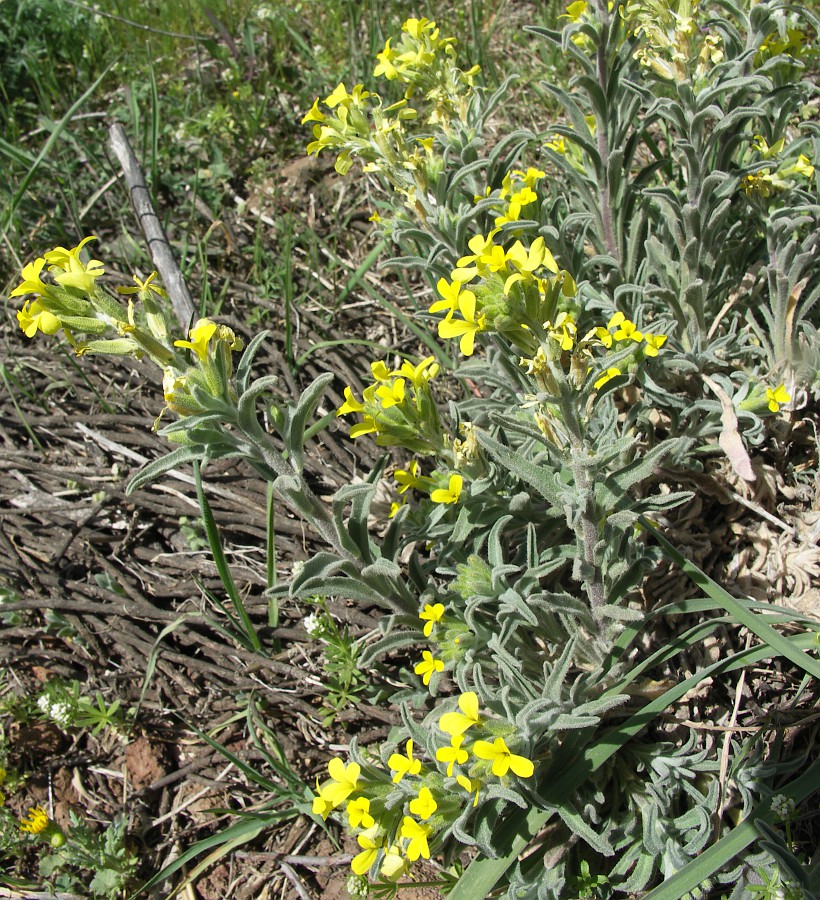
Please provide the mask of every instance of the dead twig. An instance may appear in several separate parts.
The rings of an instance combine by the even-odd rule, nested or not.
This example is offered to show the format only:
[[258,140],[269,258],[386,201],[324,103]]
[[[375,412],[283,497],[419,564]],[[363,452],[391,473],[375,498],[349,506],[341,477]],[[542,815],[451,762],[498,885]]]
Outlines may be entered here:
[[110,146],[119,162],[129,189],[133,206],[148,245],[154,265],[159,273],[172,304],[181,328],[186,332],[194,315],[194,304],[189,290],[170,247],[169,243],[153,205],[142,170],[122,125],[116,122],[109,129]]

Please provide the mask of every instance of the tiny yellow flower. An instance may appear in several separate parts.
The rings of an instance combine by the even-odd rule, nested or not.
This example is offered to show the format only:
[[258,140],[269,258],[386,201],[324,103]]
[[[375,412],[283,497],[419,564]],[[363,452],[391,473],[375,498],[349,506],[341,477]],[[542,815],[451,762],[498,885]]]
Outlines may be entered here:
[[388,765],[395,773],[392,777],[392,782],[398,784],[405,775],[417,775],[421,770],[421,761],[413,758],[413,742],[411,738],[406,744],[406,755],[395,753],[391,755],[388,761]]
[[438,725],[441,731],[454,737],[462,735],[471,727],[480,723],[478,698],[475,692],[471,691],[462,694],[457,702],[461,712],[450,712],[443,714],[439,720]]
[[166,292],[160,287],[152,282],[159,274],[154,270],[144,281],[140,279],[135,275],[132,276],[136,286],[134,287],[117,287],[118,293],[126,295],[138,295],[139,299],[143,301],[150,298],[151,293],[155,293],[158,297],[163,298],[167,296]]
[[783,384],[772,390],[770,387],[766,392],[766,398],[768,402],[768,407],[771,412],[776,413],[780,411],[780,405],[788,403],[791,399]]
[[594,382],[594,387],[597,391],[599,389],[610,380],[622,374],[620,370],[616,367],[610,367]]
[[455,764],[461,765],[467,761],[468,757],[468,752],[461,746],[464,740],[464,735],[460,734],[452,737],[450,746],[439,748],[436,752],[436,759],[441,762],[447,763],[447,773],[448,777],[452,777]]
[[217,324],[208,318],[200,318],[191,329],[189,333],[190,341],[180,340],[174,341],[174,346],[193,350],[200,361],[206,360],[208,355],[208,345],[217,329]]
[[433,626],[442,619],[445,609],[444,604],[437,603],[433,605],[427,603],[418,617],[426,623],[423,630],[424,636],[429,637],[432,632]]
[[425,859],[430,859],[430,853],[427,839],[431,830],[429,826],[420,824],[410,817],[405,815],[401,830],[401,837],[410,840],[406,850],[407,857],[411,862],[417,860],[420,856]]
[[30,302],[26,301],[22,309],[18,311],[16,315],[20,326],[27,338],[33,338],[38,330],[48,335],[55,334],[61,327],[60,320],[50,312],[44,309],[38,299]]
[[375,821],[369,811],[370,807],[370,800],[364,796],[348,802],[347,809],[350,826],[354,828],[362,827],[366,829],[374,826]]
[[432,501],[436,503],[441,503],[454,504],[458,502],[463,486],[463,476],[456,474],[450,476],[448,489],[437,489],[432,492],[430,496]]
[[498,737],[491,743],[480,740],[475,743],[472,749],[476,757],[485,760],[492,760],[492,773],[497,777],[504,777],[510,770],[519,777],[526,778],[531,777],[534,772],[534,765],[532,761],[524,757],[511,753],[502,737]]
[[431,817],[438,807],[438,805],[432,795],[431,791],[424,785],[420,790],[418,796],[409,803],[409,809],[412,814],[417,816],[422,820],[426,820]]
[[38,835],[47,829],[50,823],[49,817],[42,807],[37,806],[29,808],[28,815],[20,820],[19,831]]
[[429,685],[433,673],[443,671],[444,667],[444,661],[434,658],[430,651],[425,650],[422,654],[423,659],[414,668],[415,673],[422,676],[424,686]]

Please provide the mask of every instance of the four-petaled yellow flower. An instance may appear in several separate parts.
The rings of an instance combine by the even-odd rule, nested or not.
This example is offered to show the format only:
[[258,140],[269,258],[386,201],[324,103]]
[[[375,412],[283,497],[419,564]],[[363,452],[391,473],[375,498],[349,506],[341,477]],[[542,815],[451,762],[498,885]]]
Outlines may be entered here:
[[445,609],[444,605],[440,603],[433,604],[426,604],[419,616],[425,623],[423,631],[425,637],[429,637],[432,632],[433,626],[442,619]]
[[317,793],[312,802],[312,812],[316,815],[320,815],[324,821],[328,816],[334,809],[334,805],[324,794],[318,783],[317,778]]
[[645,343],[644,352],[646,356],[651,357],[657,356],[660,349],[667,341],[667,336],[662,334],[644,333],[643,338]]
[[427,839],[430,832],[430,826],[420,824],[410,817],[404,816],[401,831],[401,836],[409,841],[406,851],[407,857],[411,862],[417,860],[420,856],[425,859],[430,859],[430,853]]
[[33,338],[38,330],[48,335],[54,334],[61,328],[61,322],[57,317],[43,307],[39,300],[25,302],[22,309],[18,311],[16,315],[20,326],[27,338]]
[[29,808],[28,815],[20,820],[19,831],[38,835],[47,829],[50,823],[50,819],[44,809],[39,806]]
[[463,476],[456,474],[450,476],[448,489],[437,489],[432,492],[430,496],[432,501],[436,503],[450,503],[454,504],[458,502],[463,486]]
[[217,329],[216,323],[206,317],[198,320],[189,332],[190,341],[180,340],[174,341],[174,346],[184,348],[188,348],[194,351],[200,361],[206,360],[208,355],[208,345]]
[[771,412],[775,413],[779,412],[780,405],[787,403],[792,399],[790,395],[782,384],[773,390],[770,387],[766,392],[766,398],[768,402],[768,407]]
[[472,726],[480,724],[478,696],[474,691],[468,691],[459,697],[458,704],[461,712],[448,712],[441,716],[438,723],[440,730],[454,737],[462,735]]
[[355,828],[362,827],[366,829],[375,826],[375,821],[372,815],[370,815],[370,800],[364,796],[348,802],[347,811],[349,817],[350,827]]
[[492,743],[481,740],[475,742],[472,749],[477,758],[492,761],[492,773],[497,777],[504,777],[510,770],[519,777],[526,778],[531,777],[534,772],[534,765],[532,761],[524,757],[512,753],[507,746],[503,738],[497,737]]
[[468,760],[468,752],[461,746],[464,740],[464,734],[459,734],[452,737],[450,746],[439,748],[436,752],[436,759],[441,762],[447,763],[447,773],[448,777],[452,777],[455,764],[461,765]]
[[430,306],[428,311],[432,313],[446,310],[448,315],[458,310],[460,297],[465,297],[469,293],[475,301],[475,295],[468,291],[461,294],[461,289],[462,285],[457,280],[450,283],[444,278],[440,278],[437,284],[437,291],[442,299],[437,300]]
[[330,801],[335,808],[342,804],[350,795],[356,791],[361,770],[360,766],[353,761],[346,766],[341,758],[332,758],[328,765],[328,771],[332,780],[330,784],[325,785],[321,792],[323,797]]
[[438,805],[432,795],[431,791],[424,785],[420,790],[418,796],[409,802],[409,809],[412,814],[417,816],[422,820],[426,820],[431,817],[438,807]]
[[609,330],[616,329],[613,334],[613,338],[618,341],[631,339],[636,342],[641,342],[643,339],[643,334],[639,331],[634,323],[626,318],[623,312],[618,311],[612,317],[609,322],[607,327]]
[[474,354],[475,335],[486,328],[486,319],[483,313],[476,316],[476,296],[470,291],[463,291],[458,298],[458,304],[462,319],[455,319],[452,312],[438,323],[438,333],[440,337],[447,339],[460,337],[460,350],[465,357]]
[[423,685],[429,685],[433,673],[443,671],[444,667],[444,661],[434,658],[430,651],[425,650],[422,654],[423,659],[414,668],[414,672],[418,675],[422,675]]
[[393,783],[398,784],[405,775],[417,775],[421,770],[421,761],[413,758],[413,742],[411,738],[406,744],[406,755],[395,753],[391,755],[388,761],[388,765],[395,773],[392,777]]

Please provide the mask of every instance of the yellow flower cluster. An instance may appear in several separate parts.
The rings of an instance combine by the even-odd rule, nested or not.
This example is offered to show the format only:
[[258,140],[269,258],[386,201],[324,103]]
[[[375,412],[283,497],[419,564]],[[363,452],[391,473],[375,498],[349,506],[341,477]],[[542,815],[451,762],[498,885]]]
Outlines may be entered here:
[[767,199],[781,191],[793,187],[799,178],[811,179],[814,174],[814,167],[807,156],[800,154],[796,161],[779,160],[786,148],[785,139],[781,138],[770,146],[763,136],[756,134],[752,147],[761,161],[765,160],[780,163],[775,170],[767,166],[745,176],[741,182],[743,189],[748,196]]
[[[404,97],[385,106],[379,94],[367,92],[360,83],[350,90],[342,83],[322,101],[317,99],[301,121],[313,124],[314,140],[308,144],[307,152],[317,154],[326,149],[337,151],[335,169],[345,175],[356,158],[363,163],[365,171],[380,172],[404,198],[409,207],[414,207],[417,196],[425,196],[442,169],[443,161],[434,151],[434,139],[428,135],[430,125],[436,124],[446,133],[452,127],[451,122],[465,123],[474,79],[479,70],[477,66],[464,73],[455,64],[455,38],[442,37],[433,21],[412,18],[405,21],[399,43],[394,47],[390,39],[378,55],[374,76],[405,85]],[[417,121],[423,133],[415,134],[408,124]]]
[[[324,819],[344,807],[348,827],[355,833],[361,851],[352,859],[351,868],[357,876],[377,872],[387,879],[396,880],[419,858],[429,859],[439,837],[460,814],[466,801],[476,807],[480,789],[494,778],[504,780],[512,774],[520,778],[531,778],[536,768],[530,759],[511,751],[506,741],[514,735],[514,729],[506,722],[480,716],[478,696],[472,691],[459,697],[459,712],[444,713],[439,720],[439,728],[451,741],[436,751],[434,765],[428,765],[414,755],[413,739],[406,741],[403,753],[394,751],[387,760],[387,768],[333,758],[328,765],[329,780],[317,785],[311,811]],[[465,735],[472,728],[481,737],[465,747]]]
[[[379,446],[403,446],[412,452],[427,455],[436,453],[444,448],[445,442],[436,406],[432,396],[429,383],[439,372],[439,366],[431,355],[416,365],[405,361],[398,370],[391,371],[382,360],[371,363],[371,371],[375,381],[364,390],[362,400],[357,399],[349,386],[344,389],[345,402],[337,409],[337,416],[360,414],[362,419],[349,430],[352,438],[374,433]],[[406,482],[405,490],[412,486],[421,486],[412,469],[404,475]]]

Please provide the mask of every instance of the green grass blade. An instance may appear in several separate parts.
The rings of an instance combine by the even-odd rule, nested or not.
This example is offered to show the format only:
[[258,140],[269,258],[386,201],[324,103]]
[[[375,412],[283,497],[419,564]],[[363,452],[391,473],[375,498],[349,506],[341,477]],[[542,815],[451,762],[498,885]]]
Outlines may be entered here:
[[658,540],[668,557],[676,563],[692,580],[733,617],[771,647],[778,654],[788,659],[815,678],[820,679],[820,661],[796,649],[792,642],[779,633],[764,620],[762,615],[756,614],[743,602],[737,600],[696,566],[684,558],[680,552],[656,529],[644,517],[640,517],[639,523]]
[[32,179],[41,165],[68,125],[77,111],[94,92],[117,62],[112,62],[98,77],[88,89],[74,102],[60,121],[58,122],[24,177],[3,215],[3,229],[7,228],[13,217]]
[[209,504],[204,493],[201,476],[201,470],[199,462],[195,461],[193,466],[197,493],[204,526],[215,563],[222,583],[233,605],[235,611],[241,622],[243,632],[255,651],[261,650],[262,644],[256,632],[234,583],[231,572],[224,554],[220,536]]

